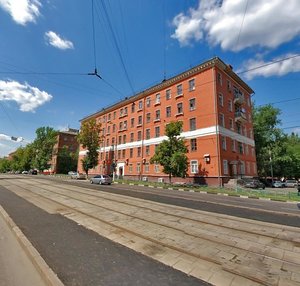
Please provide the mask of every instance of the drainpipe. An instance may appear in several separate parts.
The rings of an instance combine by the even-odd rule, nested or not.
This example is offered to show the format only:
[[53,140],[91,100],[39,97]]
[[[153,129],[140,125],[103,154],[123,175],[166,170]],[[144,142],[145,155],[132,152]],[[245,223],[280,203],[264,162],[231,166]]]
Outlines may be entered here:
[[216,142],[217,140],[216,149],[217,156],[218,161],[217,166],[218,164],[218,179],[219,187],[222,187],[221,175],[220,171],[221,163],[220,153],[219,138],[219,134],[218,115],[217,101],[216,84],[216,71],[215,66],[212,70],[213,82],[213,87],[214,93],[213,91],[214,101],[214,111],[216,118]]

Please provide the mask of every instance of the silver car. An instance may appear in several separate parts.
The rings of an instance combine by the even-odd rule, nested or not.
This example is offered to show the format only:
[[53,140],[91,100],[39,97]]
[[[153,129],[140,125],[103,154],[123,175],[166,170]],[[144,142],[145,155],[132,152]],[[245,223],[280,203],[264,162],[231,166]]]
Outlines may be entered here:
[[111,185],[112,181],[111,177],[110,177],[107,175],[98,175],[94,176],[94,177],[90,179],[90,183],[92,184],[96,183],[94,184],[101,184],[99,185],[106,184]]

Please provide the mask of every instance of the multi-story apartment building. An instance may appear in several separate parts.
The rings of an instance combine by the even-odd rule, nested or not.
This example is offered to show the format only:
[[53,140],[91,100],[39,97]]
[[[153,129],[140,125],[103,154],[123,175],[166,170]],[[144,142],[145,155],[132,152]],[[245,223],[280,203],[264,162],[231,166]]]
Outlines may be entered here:
[[[58,156],[60,151],[64,148],[73,153],[76,153],[79,147],[79,145],[76,138],[78,134],[79,130],[68,128],[68,130],[64,131],[59,131],[57,135],[57,139],[56,143],[53,148],[51,161],[48,163],[50,163],[50,167],[49,172],[51,173],[55,173],[59,172],[60,167],[59,167],[61,163]],[[72,171],[76,171],[76,169]]]
[[[160,166],[149,162],[155,151],[156,146],[166,138],[164,134],[165,126],[172,121],[183,121],[183,127],[181,136],[185,138],[188,149],[189,171],[185,181],[215,185],[221,185],[233,177],[245,176],[252,177],[257,176],[255,149],[251,111],[251,97],[253,90],[233,71],[231,66],[226,64],[216,57],[203,63],[139,93],[82,119],[81,123],[93,118],[102,124],[103,143],[99,151],[99,165],[89,173],[112,173],[115,169],[116,175],[128,178],[161,181],[166,177]],[[80,161],[87,152],[80,147],[78,167],[82,170]]]

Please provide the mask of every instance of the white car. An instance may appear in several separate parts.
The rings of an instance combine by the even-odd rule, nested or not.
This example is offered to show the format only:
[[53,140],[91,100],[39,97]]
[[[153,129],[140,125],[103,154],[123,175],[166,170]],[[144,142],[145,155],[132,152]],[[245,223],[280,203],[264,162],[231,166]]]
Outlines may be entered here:
[[71,175],[71,179],[75,179],[78,180],[82,179],[86,179],[86,175],[82,173],[76,172],[75,172]]
[[90,183],[92,184],[96,183],[94,184],[106,184],[111,185],[112,181],[112,178],[110,176],[106,175],[98,175],[94,176],[94,177],[90,179]]

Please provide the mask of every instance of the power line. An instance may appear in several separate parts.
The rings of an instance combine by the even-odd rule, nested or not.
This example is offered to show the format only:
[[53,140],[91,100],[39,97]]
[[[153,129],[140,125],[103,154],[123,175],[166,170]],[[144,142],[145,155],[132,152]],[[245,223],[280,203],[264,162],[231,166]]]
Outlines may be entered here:
[[129,77],[129,74],[126,68],[122,54],[116,38],[116,36],[113,29],[112,24],[109,17],[106,6],[104,1],[100,1],[101,4],[106,18],[107,20],[108,25],[111,32],[112,38],[114,43],[119,57],[121,62],[122,67],[124,71],[125,75],[130,87],[133,94],[135,93],[132,83]]
[[94,0],[92,0],[92,32],[93,42],[93,46],[94,62],[94,67],[96,71],[97,65],[96,48],[95,32],[94,15]]

